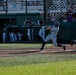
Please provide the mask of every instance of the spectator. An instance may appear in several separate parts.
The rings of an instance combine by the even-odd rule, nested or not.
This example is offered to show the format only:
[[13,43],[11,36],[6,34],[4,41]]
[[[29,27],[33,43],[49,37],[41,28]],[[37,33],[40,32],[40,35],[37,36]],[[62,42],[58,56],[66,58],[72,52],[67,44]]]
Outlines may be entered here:
[[67,18],[66,14],[63,14],[62,18],[63,16],[62,20],[63,22],[67,22]]
[[66,13],[66,15],[67,17],[70,13],[73,14],[73,12],[71,8],[69,8]]
[[70,22],[72,22],[72,13],[69,13],[67,17],[67,21]]
[[73,13],[72,8],[70,8],[67,10],[66,17],[67,15],[67,20],[68,22],[72,22],[72,17]]
[[51,17],[51,22],[55,22],[56,18],[55,19],[55,14],[52,14]]

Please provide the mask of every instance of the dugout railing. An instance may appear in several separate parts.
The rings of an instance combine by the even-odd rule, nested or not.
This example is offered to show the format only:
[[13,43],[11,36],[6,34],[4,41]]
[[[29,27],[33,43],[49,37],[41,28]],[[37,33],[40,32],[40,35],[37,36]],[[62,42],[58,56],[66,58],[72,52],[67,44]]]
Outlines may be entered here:
[[[39,31],[41,27],[42,26],[17,26],[13,25],[10,25],[6,26],[6,43],[34,43],[32,42],[37,43],[35,42],[39,43],[43,41],[42,40],[39,35]],[[21,35],[21,40],[11,41],[10,42],[9,32],[9,28],[12,28],[14,33],[15,33],[15,32],[18,27],[20,30],[20,32],[22,36]],[[28,27],[30,30],[30,39],[29,41],[28,32]],[[50,32],[48,31],[46,31],[45,34],[45,36]]]

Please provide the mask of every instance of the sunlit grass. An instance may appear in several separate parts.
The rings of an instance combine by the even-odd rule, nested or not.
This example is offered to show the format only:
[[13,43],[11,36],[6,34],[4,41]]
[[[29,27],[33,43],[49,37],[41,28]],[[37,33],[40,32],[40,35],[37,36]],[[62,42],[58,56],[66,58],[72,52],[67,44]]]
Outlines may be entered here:
[[[5,57],[9,59],[5,60],[4,59],[6,58],[3,58],[3,61],[6,61],[6,64],[5,66],[1,66],[0,69],[0,75],[76,75],[76,59],[75,61],[76,57],[75,55],[69,55],[69,56],[67,55],[59,55],[61,56],[57,55],[53,55],[49,56],[51,55],[43,56],[45,55],[40,55],[40,57],[38,56],[39,61],[35,58],[38,58],[34,55],[36,57],[31,57],[30,55],[30,60],[29,58],[27,62],[27,60],[28,56],[27,56],[23,58],[23,55],[21,58],[20,56],[17,60],[17,57],[12,57],[11,61],[10,58],[11,57]],[[70,57],[68,56],[73,57],[75,58],[73,59],[68,58],[66,57]],[[48,60],[48,56],[49,58],[51,60]],[[10,64],[9,67],[7,64]],[[53,60],[53,57],[55,58]],[[52,58],[51,56],[52,56],[53,56]],[[18,59],[20,58],[20,60]],[[22,61],[21,59],[22,57]]]
[[66,54],[31,54],[29,55],[28,53],[27,55],[21,56],[7,57],[0,57],[0,67],[6,67],[10,66],[8,67],[12,66],[23,65],[28,65],[32,64],[30,65],[35,64],[45,63],[49,63],[52,62],[50,63],[54,62],[58,62],[63,61],[61,62],[65,61],[69,61],[76,60],[76,55],[74,54],[70,54],[72,55],[68,54],[64,55]]

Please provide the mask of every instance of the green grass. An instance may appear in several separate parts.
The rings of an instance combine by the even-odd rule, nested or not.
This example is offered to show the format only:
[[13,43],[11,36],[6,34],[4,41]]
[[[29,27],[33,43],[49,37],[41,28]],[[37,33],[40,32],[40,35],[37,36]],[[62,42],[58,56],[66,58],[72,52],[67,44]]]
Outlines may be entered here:
[[[40,48],[41,46],[41,44],[0,44],[0,49],[15,49],[28,48]],[[44,47],[48,47],[52,45],[53,44],[48,44]]]
[[9,67],[1,68],[0,73],[2,75],[76,75],[76,64],[75,66],[76,62],[76,61],[70,61],[66,62],[56,62],[52,63],[40,64],[24,65],[22,65],[11,67]]
[[0,57],[0,75],[58,75],[56,74],[61,75],[76,75],[76,55],[74,54],[67,54],[69,55],[65,54],[36,54],[32,55],[21,56],[9,57]]
[[[28,55],[21,56],[5,57],[0,57],[0,75],[76,75],[76,54],[26,54]],[[28,47],[33,48],[37,48],[41,46],[41,44],[0,44],[0,49],[9,49],[13,48],[11,49],[18,48],[16,49],[25,48],[30,48]],[[45,46],[48,47],[51,45],[49,44],[47,45]]]

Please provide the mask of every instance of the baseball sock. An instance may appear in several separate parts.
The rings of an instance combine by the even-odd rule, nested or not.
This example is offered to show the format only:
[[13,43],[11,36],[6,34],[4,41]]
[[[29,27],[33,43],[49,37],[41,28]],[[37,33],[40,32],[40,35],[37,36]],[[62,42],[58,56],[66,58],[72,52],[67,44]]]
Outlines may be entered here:
[[44,47],[46,43],[47,42],[43,41],[42,46],[40,49],[41,50],[43,50]]
[[62,45],[58,44],[58,47],[64,47]]
[[64,50],[66,50],[66,46],[65,46],[58,44],[58,47],[63,47]]

